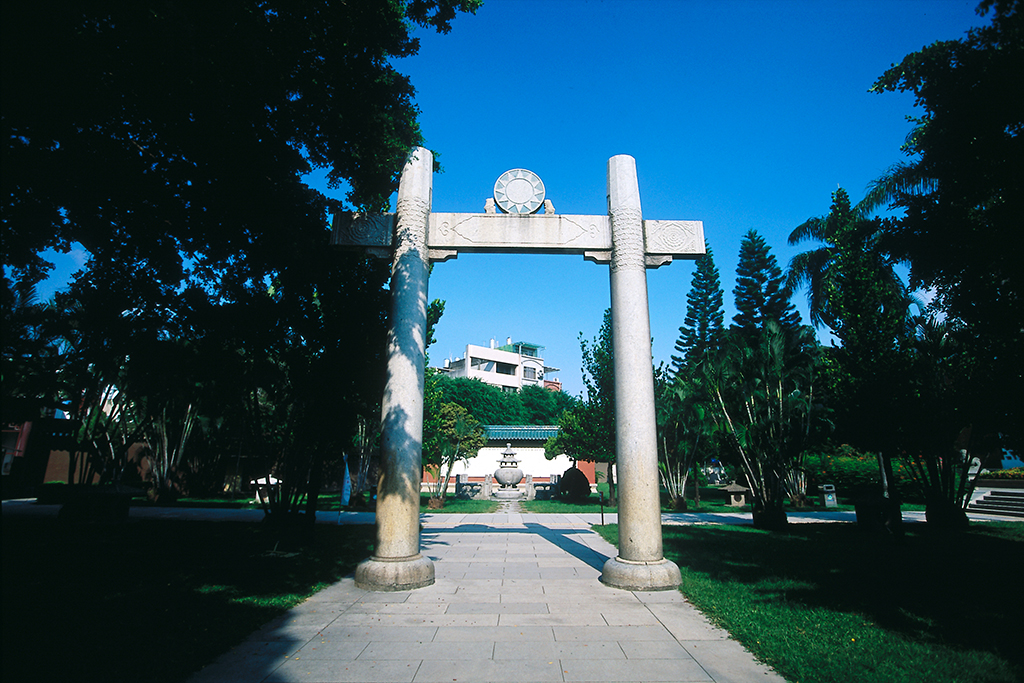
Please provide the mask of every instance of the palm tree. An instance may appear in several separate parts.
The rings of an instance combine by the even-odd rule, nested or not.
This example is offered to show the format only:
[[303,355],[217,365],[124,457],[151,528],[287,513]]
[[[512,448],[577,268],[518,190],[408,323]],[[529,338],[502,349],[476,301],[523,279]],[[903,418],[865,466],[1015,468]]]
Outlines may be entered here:
[[[822,246],[796,255],[790,262],[787,277],[787,285],[791,290],[806,285],[811,322],[817,327],[824,325],[845,341],[851,326],[865,307],[885,308],[900,310],[904,316],[912,300],[892,264],[880,251],[879,242],[884,225],[880,219],[867,220],[861,205],[853,209],[846,191],[840,188],[832,194],[831,211],[826,216],[810,218],[792,231],[788,240],[790,246],[811,239],[821,242]],[[863,289],[873,289],[872,296],[865,298]]]

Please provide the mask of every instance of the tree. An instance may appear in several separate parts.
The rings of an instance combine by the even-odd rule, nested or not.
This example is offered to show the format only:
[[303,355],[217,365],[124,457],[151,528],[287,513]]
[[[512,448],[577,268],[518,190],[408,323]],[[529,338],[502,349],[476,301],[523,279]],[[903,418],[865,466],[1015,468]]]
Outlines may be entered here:
[[790,246],[813,238],[823,244],[819,248],[800,253],[791,260],[787,276],[787,285],[792,291],[801,286],[807,286],[811,321],[816,326],[827,325],[843,343],[874,347],[878,344],[861,338],[875,330],[890,336],[883,346],[891,346],[904,325],[910,300],[905,287],[890,262],[880,250],[878,243],[888,221],[865,219],[859,211],[853,209],[847,192],[840,187],[832,196],[832,204],[828,215],[808,219],[789,235]]
[[383,209],[408,151],[421,141],[411,83],[391,66],[390,59],[415,54],[419,42],[409,34],[412,23],[447,31],[456,11],[475,11],[478,0],[349,3],[321,1],[270,3],[237,1],[198,6],[177,2],[115,2],[100,8],[29,4],[5,6],[2,31],[3,83],[3,196],[4,262],[16,280],[39,281],[48,269],[38,253],[49,246],[65,250],[75,241],[87,247],[96,264],[110,261],[144,270],[151,281],[178,282],[184,272],[217,290],[256,285],[278,257],[324,244],[326,200],[300,183],[312,166],[326,168],[331,184],[350,183],[349,202],[364,209]]
[[756,330],[763,329],[768,320],[774,320],[787,330],[794,330],[800,325],[800,316],[790,301],[791,295],[782,272],[764,239],[753,229],[748,231],[741,242],[734,293],[737,313],[734,317],[734,324],[745,334],[751,334]]
[[754,523],[756,527],[775,529],[786,525],[786,514],[783,506],[786,495],[799,502],[802,493],[800,487],[803,452],[820,434],[822,412],[813,395],[818,347],[812,328],[806,327],[788,330],[774,320],[768,320],[764,329],[751,336],[734,329],[717,357],[710,357],[701,364],[697,375],[715,401],[714,418],[724,433],[745,475],[753,497]]
[[986,0],[978,6],[979,15],[992,14],[991,25],[969,31],[963,39],[937,42],[911,54],[885,72],[872,87],[872,92],[912,92],[922,110],[902,149],[910,159],[897,165],[876,182],[862,204],[866,210],[887,205],[904,213],[886,227],[882,246],[887,252],[910,263],[912,288],[930,288],[939,309],[968,326],[974,356],[988,359],[983,381],[989,385],[987,397],[988,427],[974,432],[1003,432],[1017,444],[1024,434],[1024,412],[1019,401],[1005,399],[1024,394],[1024,357],[1018,352],[1024,339],[1024,275],[1017,255],[1024,251],[1024,235],[1019,228],[1024,209],[1024,94],[1017,84],[1024,69],[1024,15],[1019,0]]
[[680,335],[675,345],[675,350],[681,355],[672,357],[672,365],[677,375],[685,365],[692,366],[709,351],[714,352],[720,344],[723,332],[723,297],[718,270],[714,263],[712,249],[705,241],[706,254],[698,259],[696,269],[692,278],[690,290],[687,295],[687,308],[683,326],[679,327]]
[[564,411],[574,405],[576,401],[572,396],[561,391],[552,391],[537,385],[527,385],[519,393],[523,408],[523,415],[525,424],[538,425],[551,425],[556,424]]
[[[675,507],[685,509],[685,490],[691,471],[695,473],[711,454],[716,426],[708,416],[713,404],[710,396],[696,379],[697,367],[706,359],[717,356],[724,339],[723,293],[710,246],[706,244],[706,255],[698,260],[687,297],[686,316],[674,349],[681,355],[672,357],[673,371],[670,375],[664,367],[655,373],[657,415],[659,432],[659,465],[663,482]],[[695,476],[695,502],[699,505],[699,481]]]
[[482,424],[501,425],[524,424],[523,403],[517,392],[508,392],[475,378],[449,377],[440,375],[438,386],[443,402],[453,402],[463,407]]
[[[611,309],[606,309],[598,336],[589,342],[580,335],[586,398],[564,412],[560,418],[558,435],[549,439],[545,445],[545,456],[550,459],[564,453],[573,459],[614,464],[616,452],[614,370]],[[615,479],[609,475],[609,499],[615,501]]]
[[437,413],[437,418],[430,433],[424,436],[424,464],[435,471],[436,479],[431,498],[440,502],[433,504],[437,507],[442,507],[455,463],[475,457],[486,442],[484,427],[463,407],[451,402],[441,404]]
[[84,296],[82,314],[92,340],[84,366],[103,369],[102,382],[117,381],[118,394],[146,407],[147,416],[180,414],[176,428],[188,433],[189,401],[178,411],[163,411],[154,392],[134,393],[141,381],[120,374],[124,359],[140,356],[142,334],[121,332],[142,327],[156,342],[180,329],[239,372],[230,387],[222,386],[220,411],[232,418],[240,448],[259,455],[286,480],[280,510],[292,517],[304,492],[312,506],[327,466],[338,459],[358,416],[375,412],[382,377],[387,265],[324,250],[330,234],[324,219],[334,204],[302,181],[311,168],[324,168],[332,185],[349,184],[348,204],[367,212],[385,208],[409,149],[421,143],[411,83],[392,67],[390,59],[415,54],[419,42],[409,34],[414,23],[447,33],[456,11],[475,11],[479,0],[423,0],[346,3],[323,0],[267,4],[240,0],[201,6],[173,1],[108,3],[102,8],[43,5],[5,6],[2,27],[3,85],[2,214],[4,273],[0,304],[10,306],[14,289],[37,282],[47,273],[39,251],[82,244],[90,259],[76,283],[105,296]]
[[906,382],[901,347],[910,328],[911,297],[890,262],[879,249],[879,239],[888,222],[880,219],[867,219],[851,206],[848,194],[841,188],[832,194],[832,203],[828,215],[809,219],[794,230],[788,239],[791,245],[813,238],[823,243],[818,248],[798,254],[790,263],[788,281],[791,289],[806,284],[811,319],[817,325],[827,325],[841,345],[828,351],[828,365],[838,440],[891,456],[894,446],[893,436],[900,420],[899,402]]

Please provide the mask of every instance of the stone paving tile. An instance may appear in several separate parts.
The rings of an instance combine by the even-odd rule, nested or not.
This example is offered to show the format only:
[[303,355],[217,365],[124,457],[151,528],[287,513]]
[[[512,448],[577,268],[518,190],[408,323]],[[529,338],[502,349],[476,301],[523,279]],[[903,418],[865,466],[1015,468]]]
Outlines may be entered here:
[[363,640],[345,640],[339,641],[335,639],[321,638],[314,638],[289,659],[336,659],[347,660],[356,659],[370,644],[369,639]]
[[633,591],[634,596],[641,602],[646,603],[682,603],[686,602],[685,597],[677,590],[669,591]]
[[404,643],[398,647],[390,643],[372,643],[359,655],[359,659],[370,660],[410,659],[431,660],[479,659],[492,657],[494,648],[494,642],[429,642],[425,643]]
[[606,606],[617,608],[624,607],[646,609],[644,605],[640,603],[628,592],[611,589],[598,584],[600,594],[587,597],[576,593],[564,594],[546,594],[541,596],[540,600],[552,606],[557,605],[561,609],[594,609]]
[[364,596],[358,601],[361,603],[382,602],[404,602],[412,594],[408,591],[401,592],[383,592],[379,593],[371,592],[366,592]]
[[707,640],[722,640],[728,637],[727,632],[712,625],[704,615],[694,609],[683,610],[673,605],[650,604],[648,608],[678,641]]
[[519,627],[499,626],[492,628],[454,627],[439,627],[433,640],[436,642],[485,641],[509,642],[514,641],[551,641],[555,640],[552,627],[532,625]]
[[499,592],[502,585],[502,578],[489,578],[487,579],[463,579],[458,582],[456,593],[477,592],[491,591],[495,592]]
[[446,612],[448,606],[442,602],[435,605],[409,602],[407,601],[398,603],[362,603],[351,606],[344,614],[348,615],[369,614],[404,614],[408,613],[425,614],[442,614]]
[[353,579],[347,578],[316,593],[308,598],[303,604],[322,602],[352,602],[366,594],[368,592],[356,587]]
[[518,642],[510,648],[501,643],[496,644],[494,651],[494,659],[522,660],[525,652],[531,658],[541,661],[554,662],[561,659],[597,658],[604,659],[624,659],[625,655],[618,642],[612,641],[599,641],[591,643],[539,641]]
[[505,626],[606,626],[607,622],[600,613],[593,613],[557,612],[549,614],[500,614],[499,625]]
[[438,627],[432,626],[406,627],[361,625],[361,626],[340,625],[328,627],[321,632],[323,639],[329,641],[333,640],[338,641],[348,639],[355,640],[384,641],[419,642],[428,642],[433,640],[438,631]]
[[590,580],[596,580],[597,572],[586,567],[561,567],[557,568],[542,568],[540,572],[542,580],[559,580],[567,578]]
[[627,658],[643,660],[654,659],[675,659],[692,660],[693,656],[677,641],[628,641],[618,643]]
[[672,636],[663,626],[552,626],[556,641],[609,641],[672,640]]
[[234,657],[223,657],[200,671],[189,679],[189,683],[260,683],[277,668],[287,661],[282,657],[256,656],[242,658]]
[[343,626],[356,626],[363,624],[374,626],[401,627],[436,626],[442,626],[493,627],[498,625],[498,614],[421,614],[410,613],[408,614],[361,614],[343,615],[331,623],[331,628]]
[[466,569],[465,579],[503,579],[505,576],[505,572],[503,568],[499,566],[498,567],[484,568],[479,567]]
[[456,570],[464,572],[468,570],[472,565],[472,563],[468,561],[450,561],[446,559],[434,557],[431,557],[435,564],[435,573],[439,571],[452,571]]
[[548,614],[548,607],[546,603],[540,602],[524,602],[520,603],[512,602],[508,603],[486,602],[478,603],[469,602],[465,603],[450,604],[447,607],[446,614]]
[[510,662],[489,659],[461,660],[448,662],[424,661],[414,679],[415,683],[450,683],[455,680],[461,683],[515,683],[519,682],[534,683],[559,682],[563,681],[562,672],[557,662],[538,661],[530,658],[525,658],[518,661]]
[[619,626],[638,626],[657,625],[661,623],[656,616],[648,610],[618,610],[613,607],[602,611],[603,616],[608,625]]
[[572,557],[565,557],[563,552],[560,551],[558,555],[547,556],[538,554],[537,559],[537,565],[542,569],[551,568],[588,566],[581,561]]
[[291,683],[301,681],[329,681],[333,683],[411,683],[421,664],[420,660],[382,661],[356,661],[325,659],[307,659],[298,661],[287,661],[275,670],[266,679],[267,683]]
[[289,656],[299,651],[304,644],[291,641],[270,641],[248,640],[231,649],[228,653],[242,658],[257,657],[277,657],[283,660],[285,656]]
[[431,595],[425,594],[421,596],[414,595],[409,598],[408,603],[432,603],[457,604],[471,602],[490,602],[497,603],[501,602],[502,595],[498,593],[475,592],[469,593],[465,592],[459,593],[454,592],[450,594],[445,594]]
[[693,642],[682,642],[681,645],[705,668],[715,681],[727,681],[731,683],[786,683],[784,679],[766,665],[758,661],[736,641],[729,639]]
[[319,632],[329,628],[329,622],[321,624],[279,624],[271,627],[265,626],[254,633],[253,637],[258,640],[265,641],[285,641],[303,643],[307,642]]
[[713,681],[712,677],[694,660],[626,660],[577,659],[560,661],[564,681],[613,682],[630,681],[681,683]]

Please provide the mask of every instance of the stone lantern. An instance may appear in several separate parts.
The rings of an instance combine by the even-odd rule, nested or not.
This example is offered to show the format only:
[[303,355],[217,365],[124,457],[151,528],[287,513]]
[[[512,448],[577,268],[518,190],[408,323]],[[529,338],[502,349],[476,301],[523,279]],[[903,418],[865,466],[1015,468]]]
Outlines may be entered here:
[[518,461],[515,457],[515,452],[508,443],[499,460],[499,467],[494,474],[494,479],[502,486],[493,494],[498,499],[519,499],[522,495],[517,486],[524,476],[522,471],[518,466]]

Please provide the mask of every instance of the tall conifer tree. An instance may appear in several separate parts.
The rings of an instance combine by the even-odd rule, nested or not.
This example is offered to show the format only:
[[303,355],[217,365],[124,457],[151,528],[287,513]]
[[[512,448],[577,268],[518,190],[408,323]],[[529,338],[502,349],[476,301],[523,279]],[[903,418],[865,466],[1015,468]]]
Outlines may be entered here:
[[800,316],[790,301],[791,294],[782,271],[764,239],[753,228],[742,239],[737,270],[737,284],[733,290],[737,311],[733,319],[735,326],[745,333],[763,330],[768,320],[776,320],[785,331],[795,331],[800,325]]
[[675,345],[675,349],[680,355],[672,357],[672,365],[677,376],[684,367],[691,366],[710,350],[716,349],[721,342],[724,324],[723,296],[718,269],[715,264],[710,246],[705,241],[706,255],[697,260],[697,267],[692,277],[690,290],[687,296],[687,310],[683,326],[679,327],[680,335]]

